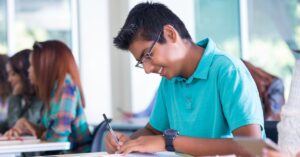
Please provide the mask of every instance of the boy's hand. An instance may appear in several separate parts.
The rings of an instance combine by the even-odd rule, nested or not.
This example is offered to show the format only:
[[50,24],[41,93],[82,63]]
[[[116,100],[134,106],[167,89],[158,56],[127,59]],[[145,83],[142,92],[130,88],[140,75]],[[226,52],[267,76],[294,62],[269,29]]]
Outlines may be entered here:
[[18,120],[14,126],[14,127],[7,131],[4,135],[5,136],[10,140],[11,138],[16,137],[14,138],[18,138],[21,136],[19,135],[30,134],[36,137],[37,137],[35,128],[34,127],[27,119],[23,118],[22,118]]
[[105,143],[106,149],[109,154],[114,153],[118,150],[119,150],[122,145],[126,142],[130,140],[129,136],[126,135],[118,132],[115,132],[116,135],[119,141],[119,145],[116,143],[112,136],[110,132],[109,131],[105,137]]
[[125,155],[131,152],[137,152],[148,153],[152,153],[161,151],[165,151],[165,141],[163,136],[161,135],[157,135],[155,136],[141,136],[136,139],[132,140],[129,141],[123,144],[117,152],[117,153],[121,153]]

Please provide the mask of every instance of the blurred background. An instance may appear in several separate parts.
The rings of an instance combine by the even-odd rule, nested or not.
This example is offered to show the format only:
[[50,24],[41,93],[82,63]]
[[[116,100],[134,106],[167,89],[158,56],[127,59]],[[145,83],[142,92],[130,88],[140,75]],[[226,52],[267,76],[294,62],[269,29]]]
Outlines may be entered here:
[[[87,104],[86,111],[89,124],[98,124],[102,119],[102,112],[117,119],[122,117],[118,108],[130,112],[137,112],[146,108],[152,99],[160,81],[160,76],[153,74],[145,75],[144,71],[134,67],[135,61],[129,52],[124,52],[116,49],[112,43],[113,38],[121,28],[130,9],[136,4],[144,0],[0,0],[0,53],[11,55],[24,48],[31,48],[34,42],[55,39],[65,42],[72,50],[79,67]],[[300,44],[300,0],[294,0],[196,0],[160,0],[152,2],[160,2],[166,5],[183,20],[195,42],[206,37],[213,38],[219,48],[237,57],[244,59],[276,76],[280,77],[284,82],[286,99],[288,95],[296,56],[290,49],[297,49]]]

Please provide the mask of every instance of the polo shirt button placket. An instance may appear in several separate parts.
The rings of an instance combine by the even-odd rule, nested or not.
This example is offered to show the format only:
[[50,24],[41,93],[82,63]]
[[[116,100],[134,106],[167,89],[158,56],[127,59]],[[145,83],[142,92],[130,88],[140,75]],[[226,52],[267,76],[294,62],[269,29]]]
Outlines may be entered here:
[[187,109],[191,109],[192,107],[192,101],[190,97],[187,97],[187,101],[186,105]]

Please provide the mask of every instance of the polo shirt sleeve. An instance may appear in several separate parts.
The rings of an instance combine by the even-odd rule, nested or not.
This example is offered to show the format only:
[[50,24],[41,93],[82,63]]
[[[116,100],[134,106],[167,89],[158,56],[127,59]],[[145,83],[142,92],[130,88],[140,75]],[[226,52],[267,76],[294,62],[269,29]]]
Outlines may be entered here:
[[165,100],[164,91],[165,93],[164,84],[163,78],[160,84],[159,88],[157,92],[157,96],[156,101],[154,105],[154,107],[151,115],[150,118],[149,122],[152,127],[158,131],[162,132],[165,130],[170,128],[169,121],[167,113],[168,112],[166,106],[167,105]]
[[263,115],[261,103],[258,91],[254,81],[251,75],[244,65],[240,62],[234,64],[231,60],[227,60],[222,66],[220,66],[218,83],[221,103],[222,105],[224,115],[227,121],[231,132],[240,127],[251,124],[259,124],[263,131]]

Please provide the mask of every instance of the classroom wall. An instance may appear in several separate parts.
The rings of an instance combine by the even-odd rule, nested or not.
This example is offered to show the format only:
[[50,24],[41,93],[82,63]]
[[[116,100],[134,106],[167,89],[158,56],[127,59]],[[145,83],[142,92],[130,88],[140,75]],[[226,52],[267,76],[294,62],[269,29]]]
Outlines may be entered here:
[[112,112],[111,109],[112,98],[111,93],[111,80],[110,43],[109,36],[110,38],[109,27],[109,15],[108,0],[79,0],[79,21],[79,42],[80,64],[80,69],[83,87],[85,93],[86,105],[86,109],[85,109],[87,117],[89,123],[96,124],[100,121],[102,117],[102,113],[106,113],[110,116]]

